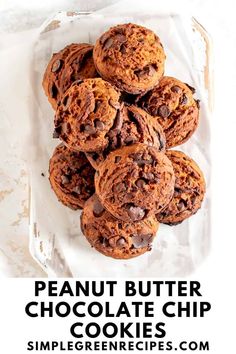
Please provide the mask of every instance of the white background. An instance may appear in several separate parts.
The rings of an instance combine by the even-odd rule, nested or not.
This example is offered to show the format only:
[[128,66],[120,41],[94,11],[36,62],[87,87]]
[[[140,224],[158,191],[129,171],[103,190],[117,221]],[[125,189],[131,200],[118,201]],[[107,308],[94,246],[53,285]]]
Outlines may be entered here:
[[[235,354],[234,340],[235,334],[235,274],[236,264],[235,260],[236,240],[235,222],[236,216],[235,197],[235,166],[236,116],[235,112],[236,94],[236,37],[235,14],[235,1],[231,0],[219,1],[201,1],[175,1],[175,6],[179,7],[182,12],[192,7],[192,12],[212,35],[214,42],[215,62],[214,66],[215,74],[215,105],[213,137],[212,147],[214,164],[213,177],[213,205],[214,209],[213,218],[212,250],[208,258],[193,277],[201,281],[205,296],[212,304],[213,308],[211,316],[203,323],[194,320],[190,323],[175,327],[176,338],[188,330],[195,335],[204,331],[214,345],[213,354]],[[2,276],[41,276],[41,272],[27,256],[27,211],[24,212],[24,205],[20,205],[21,201],[27,199],[27,176],[18,173],[19,169],[24,171],[23,161],[17,154],[17,140],[12,142],[9,138],[13,136],[12,127],[7,125],[5,117],[1,117],[0,138],[0,164],[1,176],[0,185],[4,180],[4,173],[11,177],[6,183],[9,191],[14,187],[13,198],[11,192],[7,195],[2,195],[4,202],[0,204],[0,247],[5,246],[7,241],[11,240],[11,248],[8,253],[0,251]],[[30,322],[24,314],[24,304],[31,299],[33,294],[33,281],[24,279],[15,280],[7,279],[1,279],[1,286],[0,318],[1,334],[0,349],[4,354],[25,353],[20,347],[29,337],[47,332],[63,337],[68,327],[60,321],[55,321],[48,323],[46,321]],[[57,1],[42,1],[28,1],[4,1],[5,11],[1,13],[1,32],[6,31],[24,30],[38,26],[51,11],[68,8],[81,9],[81,2]],[[20,95],[11,88],[13,95]],[[17,173],[18,182],[13,181]],[[17,62],[13,71],[17,69]],[[5,72],[6,76],[12,73]]]

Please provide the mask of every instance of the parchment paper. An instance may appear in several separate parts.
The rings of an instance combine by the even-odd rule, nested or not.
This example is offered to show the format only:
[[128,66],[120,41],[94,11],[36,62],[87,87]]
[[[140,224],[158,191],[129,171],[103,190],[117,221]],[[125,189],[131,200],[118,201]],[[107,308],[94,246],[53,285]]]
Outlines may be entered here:
[[[210,244],[210,176],[211,167],[210,144],[210,128],[211,124],[208,106],[208,92],[205,86],[206,45],[198,30],[193,30],[192,18],[175,15],[160,15],[146,11],[136,12],[135,16],[125,15],[104,10],[91,14],[72,14],[60,13],[43,25],[39,32],[33,48],[30,72],[30,79],[32,91],[29,102],[29,111],[31,123],[29,164],[31,171],[31,191],[30,226],[31,240],[30,249],[33,256],[50,275],[81,277],[85,276],[124,277],[166,277],[185,276],[194,271],[207,255]],[[189,141],[176,149],[183,151],[188,154],[199,164],[205,175],[207,186],[207,192],[201,210],[194,216],[177,226],[172,227],[161,224],[152,251],[140,257],[126,261],[109,258],[99,254],[96,250],[92,249],[80,231],[80,211],[73,211],[60,204],[50,186],[48,179],[48,160],[59,141],[52,138],[54,114],[45,96],[41,85],[43,73],[52,53],[73,42],[85,42],[94,43],[97,37],[111,26],[117,23],[134,22],[147,27],[156,32],[161,39],[167,56],[165,74],[179,79],[195,87],[197,96],[201,101],[200,125],[197,131]]]

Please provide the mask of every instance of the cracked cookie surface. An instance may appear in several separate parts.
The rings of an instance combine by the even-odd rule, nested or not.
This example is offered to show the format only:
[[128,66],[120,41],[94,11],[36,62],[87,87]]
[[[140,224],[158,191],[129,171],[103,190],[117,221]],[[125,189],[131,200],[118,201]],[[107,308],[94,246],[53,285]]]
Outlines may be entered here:
[[85,204],[81,217],[81,228],[84,234],[91,246],[101,253],[107,256],[118,259],[126,259],[135,257],[151,250],[152,242],[157,232],[159,223],[157,221],[154,216],[153,216],[141,221],[133,223],[127,223],[114,218],[102,205],[95,193],[91,198],[89,198]]
[[105,159],[110,152],[115,150],[120,147],[137,143],[143,143],[147,145],[154,146],[156,147],[158,151],[164,151],[166,142],[165,141],[165,135],[162,128],[155,118],[151,116],[143,110],[133,105],[126,105],[121,108],[119,119],[119,124],[117,124],[116,128],[111,130],[108,134],[109,143],[105,150],[101,152],[86,153],[86,155],[92,165],[96,169],[98,169],[100,165]]
[[53,108],[56,109],[58,104],[66,90],[70,87],[73,82],[80,79],[91,78],[98,76],[97,72],[94,65],[93,58],[93,46],[89,44],[85,43],[78,44],[72,43],[57,53],[54,53],[48,64],[44,74],[43,80],[42,84],[46,95]]
[[166,145],[168,149],[184,143],[190,138],[197,128],[199,121],[199,100],[195,100],[193,96],[195,89],[188,85],[172,77],[164,76],[159,82],[158,86],[157,86],[146,94],[137,99],[137,104],[158,120],[164,131],[166,136]]
[[205,191],[205,182],[204,177],[202,172],[196,163],[192,159],[182,152],[173,150],[168,150],[166,154],[172,163],[174,170],[176,179],[175,180],[175,185],[174,194],[172,199],[168,205],[158,214],[156,216],[159,222],[164,223],[171,225],[175,225],[181,222],[197,212],[200,208],[204,197]]
[[80,152],[79,153],[71,151],[64,144],[60,144],[55,149],[49,163],[49,178],[51,186],[60,201],[65,205],[75,210],[78,209],[83,208],[85,202],[94,192],[94,175],[95,171],[87,159],[84,153]]
[[130,23],[128,24],[122,24],[111,28],[106,32],[96,41],[93,52],[94,62],[98,72],[102,77],[115,85],[122,90],[132,94],[136,94],[148,91],[156,85],[163,74],[164,70],[165,54],[159,38],[154,32],[144,27]]
[[55,132],[60,139],[70,148],[77,151],[89,152],[94,151],[100,151],[106,148],[109,141],[107,135],[111,129],[115,129],[116,125],[119,124],[120,102],[119,103],[120,94],[111,84],[99,78],[92,79],[86,79],[80,82],[76,82],[68,89],[63,97],[60,105],[58,106],[55,117]]
[[110,153],[95,174],[95,184],[96,192],[101,202],[110,213],[117,218],[127,222],[132,222],[142,220],[151,215],[158,213],[168,204],[172,197],[174,190],[174,182],[175,180],[173,168],[171,163],[164,153],[158,152],[156,148],[140,143],[128,146],[125,146]]

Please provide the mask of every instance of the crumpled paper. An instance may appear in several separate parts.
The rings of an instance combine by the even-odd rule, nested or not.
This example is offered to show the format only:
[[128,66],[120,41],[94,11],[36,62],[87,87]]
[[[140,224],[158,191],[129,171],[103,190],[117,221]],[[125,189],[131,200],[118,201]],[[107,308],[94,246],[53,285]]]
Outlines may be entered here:
[[[40,29],[32,50],[32,59],[30,69],[30,81],[32,93],[29,100],[30,130],[29,144],[30,144],[29,164],[31,171],[30,248],[32,255],[46,271],[49,275],[81,277],[85,276],[124,277],[174,277],[185,276],[193,272],[208,254],[210,243],[210,215],[211,205],[210,176],[211,170],[210,137],[209,81],[206,88],[207,59],[206,44],[199,30],[191,17],[184,17],[177,15],[155,13],[152,9],[142,9],[140,4],[135,11],[135,15],[117,6],[115,11],[108,8],[89,14],[61,13],[50,19]],[[73,211],[60,204],[50,186],[48,179],[48,165],[49,159],[55,147],[60,142],[52,138],[54,114],[43,92],[41,83],[45,68],[52,54],[73,42],[83,42],[94,43],[98,36],[114,24],[132,22],[148,27],[158,34],[163,44],[167,57],[165,74],[176,77],[196,88],[196,95],[201,101],[200,125],[197,131],[189,141],[176,149],[183,151],[189,155],[199,164],[205,175],[207,186],[207,192],[201,210],[195,215],[181,224],[173,227],[161,224],[151,252],[134,259],[123,261],[106,257],[91,248],[80,230],[80,211]]]

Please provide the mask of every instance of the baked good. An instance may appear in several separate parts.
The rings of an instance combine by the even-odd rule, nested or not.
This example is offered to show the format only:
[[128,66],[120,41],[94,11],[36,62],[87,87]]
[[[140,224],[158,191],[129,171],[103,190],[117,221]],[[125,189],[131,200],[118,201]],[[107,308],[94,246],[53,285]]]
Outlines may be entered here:
[[65,205],[73,209],[78,209],[83,208],[85,202],[94,192],[94,175],[95,171],[87,159],[84,153],[80,152],[74,152],[70,150],[64,145],[60,143],[56,148],[49,162],[49,178],[52,188],[60,201]]
[[63,97],[60,105],[58,106],[55,117],[55,131],[58,137],[70,148],[77,151],[83,151],[83,152],[103,150],[108,144],[108,140],[107,133],[119,123],[119,113],[120,105],[119,101],[120,93],[109,83],[99,78],[92,79],[86,79],[80,82],[76,82],[68,89]]
[[104,79],[109,81],[120,89],[132,94],[136,94],[148,91],[156,85],[163,74],[164,70],[165,54],[159,38],[154,32],[146,28],[135,24],[129,23],[115,26],[111,28],[106,32],[96,41],[93,52],[94,62],[97,70]]
[[172,163],[174,170],[176,179],[175,180],[175,189],[173,197],[169,204],[158,214],[156,216],[158,220],[162,223],[173,225],[180,223],[187,218],[196,213],[201,206],[204,197],[205,191],[205,184],[204,177],[202,172],[198,166],[192,159],[182,152],[173,150],[170,150],[165,153]]
[[158,119],[158,121],[163,128],[166,136],[167,149],[184,143],[190,138],[198,126],[199,118],[199,101],[193,98],[194,88],[172,77],[164,76],[156,87],[145,95],[139,97],[137,101],[138,105],[144,109],[150,114]]
[[171,163],[164,153],[158,152],[156,148],[140,143],[128,146],[125,146],[110,153],[95,174],[95,186],[96,192],[101,202],[108,211],[115,217],[124,221],[129,222],[139,221],[159,212],[168,204],[172,197],[174,190],[174,182],[175,180],[173,168]]
[[73,82],[80,79],[91,78],[95,77],[98,75],[95,68],[92,55],[93,51],[93,46],[85,43],[77,44],[74,43],[67,46],[63,49],[57,53],[54,53],[48,64],[44,74],[43,81],[43,87],[46,95],[53,108],[56,109],[57,105],[65,91],[70,87]]
[[124,105],[120,112],[120,121],[119,125],[115,129],[111,129],[109,133],[107,134],[109,142],[108,146],[101,152],[87,153],[86,155],[92,165],[96,169],[98,169],[100,164],[102,163],[108,154],[116,149],[126,145],[130,145],[136,143],[143,143],[151,146],[155,146],[159,151],[165,151],[165,135],[162,128],[155,118],[151,116],[143,110],[133,105],[129,106],[128,105]]
[[91,198],[89,198],[85,204],[81,217],[81,228],[84,234],[91,245],[93,247],[98,251],[107,256],[119,259],[126,259],[135,257],[151,250],[151,246],[159,225],[154,216],[149,217],[144,220],[134,223],[128,223],[120,221],[113,217],[109,212],[104,209],[95,193]]

